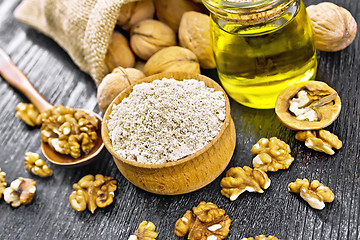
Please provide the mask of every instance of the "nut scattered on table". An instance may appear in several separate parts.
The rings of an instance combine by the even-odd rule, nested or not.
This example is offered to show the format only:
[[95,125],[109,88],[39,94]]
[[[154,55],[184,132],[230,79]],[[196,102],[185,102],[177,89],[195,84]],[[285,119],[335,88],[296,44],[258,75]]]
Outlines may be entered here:
[[188,239],[197,240],[218,240],[226,238],[230,230],[229,229],[231,221],[228,215],[225,215],[225,211],[223,209],[219,209],[216,205],[210,202],[201,202],[198,206],[193,208],[193,213],[189,209],[182,218],[178,219],[175,225],[175,235],[179,237],[183,237],[188,233]]
[[74,191],[70,194],[69,201],[73,209],[77,211],[84,211],[87,207],[93,214],[97,207],[103,208],[109,205],[113,202],[114,192],[116,190],[117,186],[116,187],[117,182],[112,177],[104,176],[98,173],[95,177],[92,175],[87,175],[80,179],[78,183],[73,184]]
[[155,0],[155,3],[156,15],[159,20],[167,24],[176,32],[178,32],[179,27],[182,16],[185,12],[190,11],[197,11],[199,12],[204,11],[204,7],[200,4],[187,0]]
[[115,68],[120,66],[126,68],[130,68],[134,66],[135,62],[135,57],[133,53],[130,48],[129,42],[128,42],[127,38],[120,33],[116,32],[113,32],[112,36],[105,59],[105,63],[108,69],[108,72],[110,72]]
[[121,7],[119,15],[117,19],[117,24],[121,27],[126,30],[130,30],[131,27],[135,24],[143,20],[153,18],[155,11],[153,0],[140,0],[142,1],[138,1],[125,4]]
[[188,49],[182,47],[174,46],[164,48],[160,50],[150,57],[144,67],[144,72],[146,76],[152,75],[157,73],[168,72],[176,72],[178,71],[196,73],[200,73],[200,66],[196,56],[193,52]]
[[51,176],[53,174],[52,171],[42,159],[41,160],[39,154],[31,152],[27,152],[24,159],[25,161],[25,169],[33,174],[43,178]]
[[106,75],[98,87],[97,92],[97,101],[100,109],[104,114],[108,107],[115,97],[132,84],[136,84],[137,82],[145,77],[144,73],[134,68],[128,68],[116,67],[110,74]]
[[1,170],[1,167],[0,169],[0,200],[1,198],[3,193],[7,185],[5,177],[6,177],[6,173]]
[[309,148],[314,150],[317,151],[323,152],[330,155],[332,155],[336,152],[331,148],[334,148],[338,150],[342,147],[342,143],[336,135],[326,130],[315,130],[311,131],[307,130],[308,131],[300,131],[296,133],[295,138],[300,141],[305,142],[305,145]]
[[6,188],[3,193],[4,195],[4,199],[6,203],[11,204],[12,207],[18,207],[22,204],[30,204],[36,192],[36,182],[33,180],[28,178],[24,178],[20,177],[12,182],[9,187]]
[[179,31],[179,40],[181,46],[189,49],[194,52],[197,57],[202,68],[207,69],[215,68],[216,64],[211,46],[210,27],[210,18],[207,14],[191,11],[183,14],[180,24]]
[[279,139],[273,136],[270,140],[266,138],[262,138],[253,146],[251,150],[252,154],[256,154],[256,156],[253,160],[253,164],[254,168],[257,168],[265,172],[269,171],[273,171],[273,172],[277,171],[281,169],[288,169],[291,164],[294,160],[294,159],[290,154],[291,151],[289,145]]
[[252,237],[248,238],[244,238],[240,240],[279,240],[278,238],[274,236],[270,236],[266,237],[265,235],[261,235],[257,236],[254,238]]
[[91,115],[81,110],[76,110],[72,108],[60,105],[51,109],[47,110],[40,115],[43,123],[41,129],[41,137],[43,141],[48,143],[54,150],[62,154],[70,155],[74,158],[79,158],[83,152],[83,154],[88,154],[94,146],[94,143],[97,139],[98,119],[93,115]]
[[270,185],[271,181],[265,172],[259,169],[253,169],[247,166],[242,167],[244,168],[238,167],[234,167],[229,169],[226,174],[226,177],[223,178],[220,183],[221,187],[222,187],[221,194],[227,197],[232,201],[236,200],[240,194],[246,191],[253,192],[264,193],[263,189],[267,189]]
[[289,191],[295,193],[300,194],[301,198],[303,198],[311,207],[315,209],[322,210],[325,206],[325,202],[329,202],[327,203],[333,202],[335,197],[332,191],[327,187],[322,184],[317,180],[312,181],[310,187],[309,185],[309,181],[306,179],[298,179],[294,182],[293,182],[288,185]]
[[156,227],[152,222],[142,221],[140,224],[134,235],[131,235],[128,240],[155,240],[158,235],[155,231]]
[[341,101],[336,91],[323,82],[317,81],[310,81],[302,83],[296,84],[287,88],[279,94],[276,102],[275,111],[280,121],[287,127],[293,130],[316,130],[324,128],[329,125],[334,121],[335,121],[339,114],[341,109]]
[[356,21],[349,11],[332,3],[328,2],[323,2],[316,5],[312,5],[307,7],[307,11],[310,18],[314,33],[314,42],[315,46],[318,50],[325,51],[333,52],[341,50],[345,48],[352,43],[355,38],[357,31],[357,25]]
[[29,103],[19,103],[16,107],[16,117],[18,117],[28,125],[33,127],[41,125],[41,122],[39,117],[40,113],[35,107],[33,104]]
[[171,46],[176,46],[176,35],[174,31],[170,27],[164,23],[160,21],[152,19],[147,19],[136,24],[131,28],[130,37],[130,44],[131,48],[137,56],[144,60],[148,60],[152,55],[161,49]]

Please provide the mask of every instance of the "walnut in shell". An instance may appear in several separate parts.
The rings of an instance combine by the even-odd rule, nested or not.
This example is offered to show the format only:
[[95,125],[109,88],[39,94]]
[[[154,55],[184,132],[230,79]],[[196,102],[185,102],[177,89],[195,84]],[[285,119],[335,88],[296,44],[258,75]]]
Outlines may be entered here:
[[213,53],[211,46],[210,27],[210,18],[208,15],[192,11],[190,11],[183,14],[180,24],[179,31],[179,40],[181,46],[189,49],[194,52],[198,59],[201,67],[205,69],[210,69],[216,67],[215,61]]
[[[276,102],[275,111],[280,121],[287,127],[293,130],[316,130],[324,128],[329,125],[334,121],[335,121],[339,114],[341,109],[341,101],[336,91],[323,82],[317,81],[308,81],[291,86],[282,91],[279,95]],[[305,95],[301,94],[305,92]]]
[[6,188],[3,193],[4,195],[4,199],[6,203],[11,204],[12,207],[18,207],[22,204],[30,204],[36,192],[36,182],[33,180],[28,178],[24,178],[20,177],[12,182],[9,187]]
[[161,49],[167,47],[176,45],[176,37],[175,33],[169,26],[162,22],[157,20],[150,19],[139,22],[131,28],[130,39],[130,45],[135,54],[139,57],[144,60],[148,60],[152,55]]
[[315,46],[318,50],[325,51],[333,52],[341,50],[345,48],[352,43],[355,38],[357,30],[357,24],[350,12],[345,9],[334,4],[329,2],[323,2],[316,5],[312,5],[306,8],[309,15],[314,32],[314,42]]
[[135,57],[133,53],[130,48],[128,40],[122,34],[117,32],[113,32],[111,41],[109,45],[107,53],[105,59],[105,63],[107,67],[109,72],[110,72],[115,68],[120,66],[126,68],[133,67],[135,63]]
[[162,49],[154,54],[147,62],[144,67],[144,72],[146,76],[152,75],[157,73],[168,72],[183,72],[200,73],[200,66],[196,56],[193,52],[185,48],[180,47],[176,46],[173,46]]
[[104,114],[108,107],[115,97],[132,84],[136,84],[137,82],[145,77],[144,73],[134,68],[127,68],[117,67],[109,74],[104,78],[98,88],[97,93],[97,101],[100,109]]
[[179,27],[182,16],[185,12],[190,11],[196,11],[200,12],[204,11],[204,8],[202,4],[196,3],[189,0],[155,0],[155,3],[156,15],[159,20],[167,24],[176,32],[178,32]]
[[119,15],[117,19],[117,24],[121,27],[126,30],[130,30],[131,27],[135,24],[143,20],[148,19],[152,19],[154,15],[155,11],[154,3],[153,0],[142,0],[140,1],[133,2],[125,4],[121,7]]

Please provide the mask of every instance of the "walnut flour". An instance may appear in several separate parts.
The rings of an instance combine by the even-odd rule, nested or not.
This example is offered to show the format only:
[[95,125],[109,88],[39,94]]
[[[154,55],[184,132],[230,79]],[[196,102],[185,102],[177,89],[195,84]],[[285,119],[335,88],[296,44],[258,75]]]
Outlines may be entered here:
[[122,157],[126,159],[149,164],[158,164],[178,160],[187,156],[201,149],[215,137],[219,132],[225,120],[225,98],[223,92],[215,90],[205,86],[204,82],[193,79],[180,81],[165,78],[161,80],[156,80],[150,83],[144,83],[135,85],[130,95],[117,105],[113,105],[112,110],[107,125],[114,150]]

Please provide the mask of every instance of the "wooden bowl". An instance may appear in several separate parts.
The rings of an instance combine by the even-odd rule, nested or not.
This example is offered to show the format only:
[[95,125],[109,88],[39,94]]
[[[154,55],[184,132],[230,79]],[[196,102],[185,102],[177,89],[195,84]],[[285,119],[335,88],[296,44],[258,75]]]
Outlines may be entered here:
[[216,137],[209,143],[200,150],[186,157],[174,162],[169,162],[161,164],[145,164],[127,160],[121,157],[114,151],[108,132],[107,123],[114,104],[118,104],[132,92],[132,86],[126,89],[115,98],[108,108],[103,119],[102,128],[102,137],[106,148],[111,153],[116,164],[123,176],[136,186],[144,190],[157,194],[172,195],[188,193],[199,189],[205,186],[217,178],[225,169],[231,159],[235,148],[236,138],[236,134],[234,124],[230,114],[230,105],[229,100],[225,92],[220,85],[208,77],[198,74],[177,72],[173,73],[162,73],[144,78],[141,82],[151,82],[158,79],[167,78],[173,78],[177,80],[190,79],[195,79],[204,82],[206,86],[213,88],[218,91],[223,91],[226,102],[226,116],[224,124]]

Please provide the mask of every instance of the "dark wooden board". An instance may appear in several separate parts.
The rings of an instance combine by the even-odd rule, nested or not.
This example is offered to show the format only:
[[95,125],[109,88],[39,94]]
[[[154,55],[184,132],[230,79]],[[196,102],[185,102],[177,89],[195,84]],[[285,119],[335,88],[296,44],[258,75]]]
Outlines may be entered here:
[[[317,79],[325,82],[337,90],[342,100],[343,107],[339,118],[327,129],[337,134],[344,143],[344,147],[332,157],[307,149],[304,144],[294,139],[294,132],[281,125],[273,110],[257,110],[244,107],[231,100],[232,114],[236,126],[237,146],[229,167],[251,165],[251,146],[262,137],[278,137],[290,145],[295,161],[288,170],[269,174],[272,181],[271,187],[264,194],[244,193],[233,203],[220,194],[220,181],[224,174],[207,186],[195,192],[178,196],[162,196],[149,193],[135,187],[124,178],[117,169],[109,153],[105,151],[97,162],[78,168],[64,168],[49,164],[55,175],[45,180],[32,175],[25,170],[23,158],[26,151],[40,152],[40,133],[38,129],[28,127],[15,116],[15,107],[20,102],[28,102],[25,98],[0,78],[0,166],[7,174],[6,178],[9,183],[20,176],[34,178],[37,183],[36,197],[30,205],[14,209],[0,199],[0,239],[127,239],[136,229],[139,223],[144,220],[152,221],[157,227],[158,239],[178,239],[173,232],[176,220],[201,201],[211,201],[226,210],[232,220],[231,230],[227,239],[240,239],[261,234],[274,235],[280,238],[305,240],[310,239],[360,239],[360,167],[359,158],[360,126],[359,122],[360,44],[359,33],[352,45],[344,50],[336,53],[318,52],[319,63]],[[11,55],[12,59],[24,72],[43,96],[55,105],[61,104],[100,112],[96,102],[96,86],[88,75],[80,71],[67,55],[53,40],[15,20],[12,13],[21,0],[0,0],[0,46]],[[72,191],[72,184],[78,181],[83,175],[96,173],[112,176],[118,181],[118,187],[113,204],[92,214],[88,211],[76,212],[71,208],[68,199]],[[336,200],[321,211],[313,210],[299,197],[288,192],[286,185],[297,178],[317,179],[332,189]],[[330,0],[348,9],[360,24],[360,0]],[[304,0],[307,6],[322,1],[314,0]],[[209,70],[206,74],[216,79],[216,73]]]

